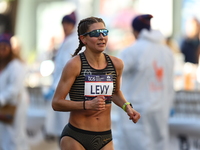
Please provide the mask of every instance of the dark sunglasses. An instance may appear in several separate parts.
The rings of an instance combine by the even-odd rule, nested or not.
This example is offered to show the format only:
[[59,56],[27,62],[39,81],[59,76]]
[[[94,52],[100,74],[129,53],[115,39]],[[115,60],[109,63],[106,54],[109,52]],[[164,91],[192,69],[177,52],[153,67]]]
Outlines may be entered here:
[[106,29],[96,29],[98,30],[93,30],[93,31],[82,34],[84,36],[89,35],[91,37],[99,37],[101,33],[103,36],[107,36],[109,31]]

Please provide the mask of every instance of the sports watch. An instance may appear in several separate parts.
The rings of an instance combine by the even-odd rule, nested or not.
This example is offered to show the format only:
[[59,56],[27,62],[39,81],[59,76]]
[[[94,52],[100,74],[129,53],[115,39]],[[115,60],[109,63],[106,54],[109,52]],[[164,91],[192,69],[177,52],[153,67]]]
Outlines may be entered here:
[[129,102],[128,102],[124,103],[124,105],[122,107],[122,108],[126,113],[126,106],[129,105],[133,108],[132,104]]

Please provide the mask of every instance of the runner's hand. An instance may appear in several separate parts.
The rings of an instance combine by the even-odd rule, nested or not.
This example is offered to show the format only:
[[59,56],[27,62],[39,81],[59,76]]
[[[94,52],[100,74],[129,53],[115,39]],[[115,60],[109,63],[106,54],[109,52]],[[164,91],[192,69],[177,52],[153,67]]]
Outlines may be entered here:
[[103,96],[99,95],[90,101],[85,101],[89,104],[86,106],[90,107],[85,109],[97,110],[95,111],[100,111],[105,109],[105,102],[106,98]]
[[131,120],[135,123],[137,123],[140,118],[140,113],[138,112],[128,105],[127,106],[126,110],[130,120]]

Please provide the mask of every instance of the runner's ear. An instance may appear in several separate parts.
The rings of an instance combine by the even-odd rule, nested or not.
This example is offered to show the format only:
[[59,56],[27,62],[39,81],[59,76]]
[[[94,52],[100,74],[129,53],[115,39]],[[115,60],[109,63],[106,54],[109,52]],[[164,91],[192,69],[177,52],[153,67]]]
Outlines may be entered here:
[[86,40],[86,36],[80,35],[79,37],[83,44],[86,45],[87,44]]

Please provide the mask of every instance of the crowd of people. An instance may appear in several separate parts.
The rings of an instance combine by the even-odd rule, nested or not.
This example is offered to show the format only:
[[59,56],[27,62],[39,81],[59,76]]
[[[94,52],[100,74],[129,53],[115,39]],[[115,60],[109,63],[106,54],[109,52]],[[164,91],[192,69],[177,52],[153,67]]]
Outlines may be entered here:
[[[151,20],[154,17],[150,14],[142,14],[134,17],[130,25],[135,39],[131,45],[120,52],[116,57],[105,53],[109,36],[109,32],[103,19],[98,17],[88,17],[80,20],[76,27],[77,19],[75,12],[63,16],[61,22],[65,37],[56,53],[54,62],[55,66],[52,84],[44,95],[44,99],[48,102],[44,126],[46,135],[58,138],[58,146],[62,150],[114,150],[114,145],[112,133],[119,131],[112,130],[112,126],[111,113],[113,104],[121,108],[119,112],[120,120],[118,124],[123,132],[120,141],[121,149],[127,150],[131,149],[138,150],[170,150],[168,120],[174,97],[174,68],[175,64],[173,51],[167,43],[166,45],[167,38],[158,30],[154,30],[151,25]],[[3,32],[0,36],[0,109],[9,103],[17,107],[14,116],[14,120],[10,125],[0,120],[0,150],[30,150],[27,140],[26,126],[27,116],[27,110],[29,106],[29,96],[24,83],[26,72],[26,64],[13,52],[12,41],[12,35]],[[182,52],[186,62],[198,64],[199,52],[199,26],[197,18],[195,24],[198,32],[194,33],[193,36],[184,39],[180,47],[180,52]],[[188,52],[192,46],[194,53]]]

